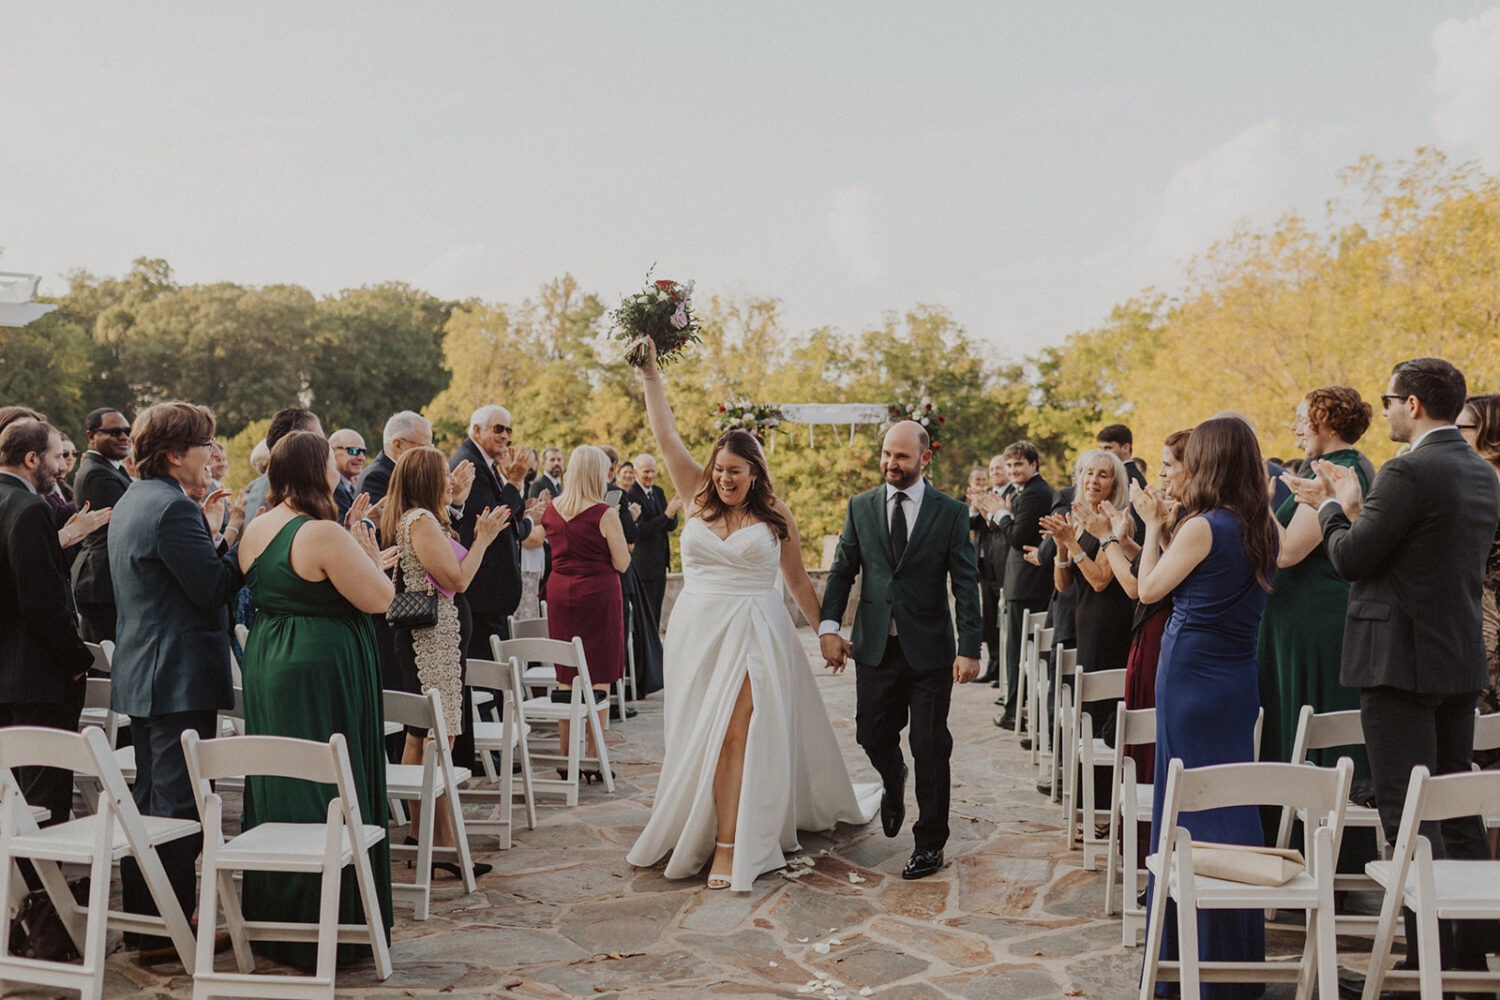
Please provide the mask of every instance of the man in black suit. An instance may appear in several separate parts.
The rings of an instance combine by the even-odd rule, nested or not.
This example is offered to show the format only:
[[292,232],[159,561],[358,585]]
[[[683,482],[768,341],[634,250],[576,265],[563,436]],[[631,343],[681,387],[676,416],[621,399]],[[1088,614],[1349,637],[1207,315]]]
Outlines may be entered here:
[[1004,713],[996,723],[1002,728],[1015,729],[1020,660],[1025,616],[1028,612],[1045,609],[1051,599],[1052,587],[1050,567],[1037,566],[1025,561],[1025,549],[1041,544],[1040,518],[1051,508],[1053,492],[1039,473],[1039,452],[1030,441],[1019,441],[1002,451],[1007,475],[1015,491],[1007,495],[979,494],[972,499],[990,520],[1007,553],[1003,584],[1008,616],[1006,643],[1007,676]]
[[340,521],[344,519],[357,497],[356,484],[364,467],[368,452],[363,437],[357,431],[342,427],[329,436],[328,441],[333,453],[340,480],[335,488],[334,498]]
[[667,499],[661,487],[657,485],[658,469],[656,461],[652,455],[644,453],[635,458],[636,483],[626,494],[627,500],[640,508],[641,514],[637,521],[639,539],[632,554],[632,567],[635,571],[641,595],[654,620],[660,621],[665,592],[666,576],[670,568],[670,533],[677,528],[682,502],[680,498]]
[[[130,425],[123,414],[111,408],[99,408],[90,412],[85,419],[86,451],[80,460],[74,484],[75,504],[81,510],[86,502],[92,510],[112,509],[132,482],[122,463],[130,449]],[[81,621],[82,639],[92,642],[114,641],[116,628],[116,612],[108,559],[108,524],[86,536],[81,543],[81,552],[74,565],[73,588]]]
[[483,561],[466,592],[473,623],[468,656],[491,659],[490,635],[509,638],[507,618],[515,612],[521,599],[520,542],[530,534],[533,522],[526,515],[521,489],[528,467],[527,457],[521,449],[511,448],[511,417],[509,411],[497,404],[479,407],[470,418],[469,435],[450,458],[450,469],[467,460],[475,467],[474,483],[465,501],[457,527],[461,544],[472,545],[476,515],[488,508],[509,506],[512,518],[486,552]]
[[[981,596],[983,639],[988,655],[988,665],[976,683],[998,685],[1002,679],[999,627],[999,606],[1009,548],[999,536],[988,514],[977,505],[984,503],[970,498],[970,527],[975,537]],[[990,461],[986,472],[987,482],[982,486],[976,485],[968,492],[1000,494],[1008,484],[1003,455],[995,455]]]
[[[648,620],[646,610],[641,604],[638,580],[633,565],[620,574],[627,633],[627,656],[631,657],[640,690],[633,692],[636,696],[662,689],[662,648],[658,623],[653,619]],[[642,508],[627,496],[625,489],[616,482],[621,463],[618,450],[609,444],[598,445],[609,459],[605,502],[618,510],[626,543],[634,550],[640,539],[638,520],[642,514]],[[619,721],[619,706],[611,705],[609,718]],[[627,707],[627,717],[634,717],[638,710]]]
[[[1395,841],[1412,768],[1424,764],[1434,776],[1471,770],[1476,694],[1489,683],[1481,627],[1481,592],[1486,560],[1500,517],[1500,490],[1492,468],[1467,445],[1454,423],[1466,397],[1466,379],[1452,364],[1437,358],[1418,358],[1396,364],[1382,400],[1392,440],[1411,443],[1410,451],[1384,464],[1362,500],[1355,471],[1316,462],[1317,479],[1286,478],[1299,500],[1318,507],[1326,549],[1335,569],[1351,584],[1342,655],[1341,684],[1361,690],[1361,717],[1382,826],[1387,842]],[[1437,858],[1482,859],[1490,857],[1480,819],[1469,816],[1422,828]],[[1464,934],[1444,926],[1442,955],[1445,967],[1485,969],[1484,926],[1460,925]],[[1407,942],[1417,941],[1414,917],[1407,911]]]
[[[84,699],[85,675],[92,658],[76,628],[66,571],[51,508],[39,495],[50,490],[65,466],[60,433],[42,421],[26,419],[11,423],[0,435],[0,726],[23,725],[75,730]],[[65,822],[69,817],[72,795],[72,773],[61,768],[18,768],[16,775],[28,804],[51,809],[50,823]]]
[[384,424],[381,454],[366,466],[355,487],[355,493],[368,493],[372,505],[383,499],[388,491],[390,478],[397,459],[408,448],[433,446],[432,425],[416,411],[406,410],[392,415]]
[[541,468],[528,490],[527,499],[537,499],[545,490],[554,501],[561,493],[564,461],[561,449],[556,447],[548,447],[543,450],[541,457]]

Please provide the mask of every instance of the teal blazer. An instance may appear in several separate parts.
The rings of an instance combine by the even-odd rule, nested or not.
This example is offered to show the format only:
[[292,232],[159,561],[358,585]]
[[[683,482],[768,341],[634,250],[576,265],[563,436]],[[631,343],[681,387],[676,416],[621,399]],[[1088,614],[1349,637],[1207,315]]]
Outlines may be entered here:
[[[956,654],[976,658],[980,655],[982,631],[975,552],[969,538],[968,506],[938,491],[928,481],[917,519],[900,563],[894,559],[887,516],[884,484],[852,498],[825,586],[821,619],[841,621],[856,574],[862,578],[862,591],[852,630],[853,658],[858,665],[873,666],[882,660],[894,618],[903,654],[914,670],[950,670]],[[950,585],[957,616],[957,642],[946,590]]]

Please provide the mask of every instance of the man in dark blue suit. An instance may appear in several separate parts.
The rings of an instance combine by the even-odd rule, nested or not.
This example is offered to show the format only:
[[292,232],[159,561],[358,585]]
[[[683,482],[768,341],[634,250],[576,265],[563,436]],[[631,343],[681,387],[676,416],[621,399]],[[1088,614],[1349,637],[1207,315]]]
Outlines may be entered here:
[[[85,695],[85,674],[93,658],[78,633],[64,561],[50,506],[39,495],[50,490],[64,465],[61,437],[55,429],[38,420],[17,420],[0,433],[0,726],[23,725],[75,730]],[[22,792],[30,805],[50,808],[52,823],[68,820],[72,798],[72,775],[64,769],[31,767],[16,769]]]
[[[181,401],[152,405],[138,416],[131,431],[139,476],[114,508],[109,539],[109,560],[116,605],[118,643],[112,666],[111,708],[130,717],[138,773],[132,793],[143,815],[196,819],[197,809],[179,738],[190,728],[206,740],[217,734],[217,710],[232,707],[228,605],[243,581],[235,560],[224,551],[229,540],[216,538],[210,525],[219,523],[217,513],[203,511],[185,491],[206,486],[215,420],[210,410]],[[201,847],[201,836],[161,845],[160,857],[184,913],[192,914],[195,900],[194,862]],[[128,860],[121,866],[126,911],[154,914],[155,906],[137,868]],[[156,947],[166,941],[142,937],[142,948]]]

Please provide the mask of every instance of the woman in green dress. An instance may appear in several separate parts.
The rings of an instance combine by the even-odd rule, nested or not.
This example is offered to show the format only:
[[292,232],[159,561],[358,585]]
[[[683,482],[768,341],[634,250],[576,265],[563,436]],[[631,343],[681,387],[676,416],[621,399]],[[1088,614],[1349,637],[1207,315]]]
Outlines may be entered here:
[[[1359,708],[1359,690],[1345,687],[1338,681],[1350,584],[1337,574],[1326,554],[1316,510],[1288,498],[1275,513],[1285,532],[1278,558],[1279,571],[1262,620],[1259,643],[1262,701],[1265,717],[1262,741],[1262,760],[1290,761],[1301,707],[1309,704],[1318,713]],[[1370,461],[1354,447],[1370,424],[1373,409],[1352,387],[1332,386],[1312,390],[1298,405],[1292,429],[1307,458],[1302,475],[1312,478],[1312,460],[1319,459],[1355,469],[1362,491],[1367,491],[1375,473]],[[1336,749],[1313,755],[1318,764],[1331,766],[1346,753]],[[1355,755],[1356,775],[1368,778],[1368,763],[1362,751]]]
[[[386,611],[395,591],[383,568],[394,559],[394,548],[383,556],[368,525],[356,523],[347,532],[337,521],[333,493],[338,473],[326,438],[311,432],[293,432],[278,442],[270,458],[268,510],[253,521],[239,546],[240,565],[257,598],[258,613],[247,642],[243,666],[245,720],[248,733],[327,741],[335,732],[345,736],[363,822],[385,828],[388,823],[379,655],[369,614]],[[317,923],[321,880],[317,875],[246,872],[241,896],[247,919]],[[291,778],[250,777],[245,793],[244,828],[264,822],[323,822],[333,788]],[[387,937],[392,922],[389,848],[382,840],[370,854]],[[312,943],[256,942],[256,950],[291,965],[312,967],[317,951]],[[352,867],[344,872],[338,914],[341,923],[364,923],[364,911]],[[370,955],[368,946],[341,945],[338,959],[348,961]]]

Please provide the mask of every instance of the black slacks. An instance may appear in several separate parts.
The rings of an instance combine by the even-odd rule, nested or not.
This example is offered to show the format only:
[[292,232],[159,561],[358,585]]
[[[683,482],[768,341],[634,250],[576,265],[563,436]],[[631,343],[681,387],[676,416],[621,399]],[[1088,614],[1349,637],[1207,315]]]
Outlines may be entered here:
[[999,607],[1000,587],[996,584],[981,578],[982,643],[989,653],[989,661],[985,668],[986,673],[994,672],[998,675],[1000,667]]
[[950,669],[915,670],[909,665],[896,636],[888,640],[882,660],[876,665],[856,665],[856,738],[888,788],[899,782],[904,760],[900,744],[900,732],[910,723],[909,741],[913,758],[918,818],[913,828],[915,850],[941,851],[949,837],[950,761],[953,742],[947,724],[953,681]]
[[80,635],[85,642],[99,643],[107,640],[113,642],[116,636],[116,606],[112,603],[78,603],[77,608],[80,618]]
[[[216,710],[205,710],[131,718],[131,731],[136,759],[137,775],[132,795],[141,815],[198,820],[196,802],[181,743],[181,734],[192,729],[204,740],[217,736],[218,719]],[[173,891],[186,917],[192,918],[196,902],[195,862],[202,848],[202,833],[161,844],[157,851]],[[155,915],[159,912],[135,861],[127,857],[121,864],[124,909],[131,913]],[[138,946],[143,949],[166,946],[171,940],[161,937],[138,935]],[[134,944],[135,935],[129,935],[126,942]]]
[[666,587],[666,579],[646,579],[637,575],[638,589],[642,599],[650,609],[653,621],[660,623]]
[[[66,683],[62,698],[55,702],[34,704],[22,703],[0,703],[0,726],[35,726],[76,732],[83,705],[86,682],[81,678]],[[64,822],[70,818],[72,800],[73,774],[67,769],[48,767],[23,767],[14,769],[21,792],[29,805],[50,808],[52,817],[42,825]]]
[[[1369,757],[1383,833],[1389,844],[1396,840],[1413,767],[1424,764],[1433,776],[1469,772],[1472,758],[1476,692],[1453,695],[1420,694],[1387,686],[1361,689],[1361,721]],[[1476,816],[1423,824],[1419,832],[1429,838],[1434,859],[1489,859],[1489,852],[1481,819]],[[1440,922],[1440,950],[1445,968],[1484,969],[1488,936],[1495,933],[1494,921]],[[1415,964],[1417,935],[1414,914],[1405,912],[1409,961]]]

